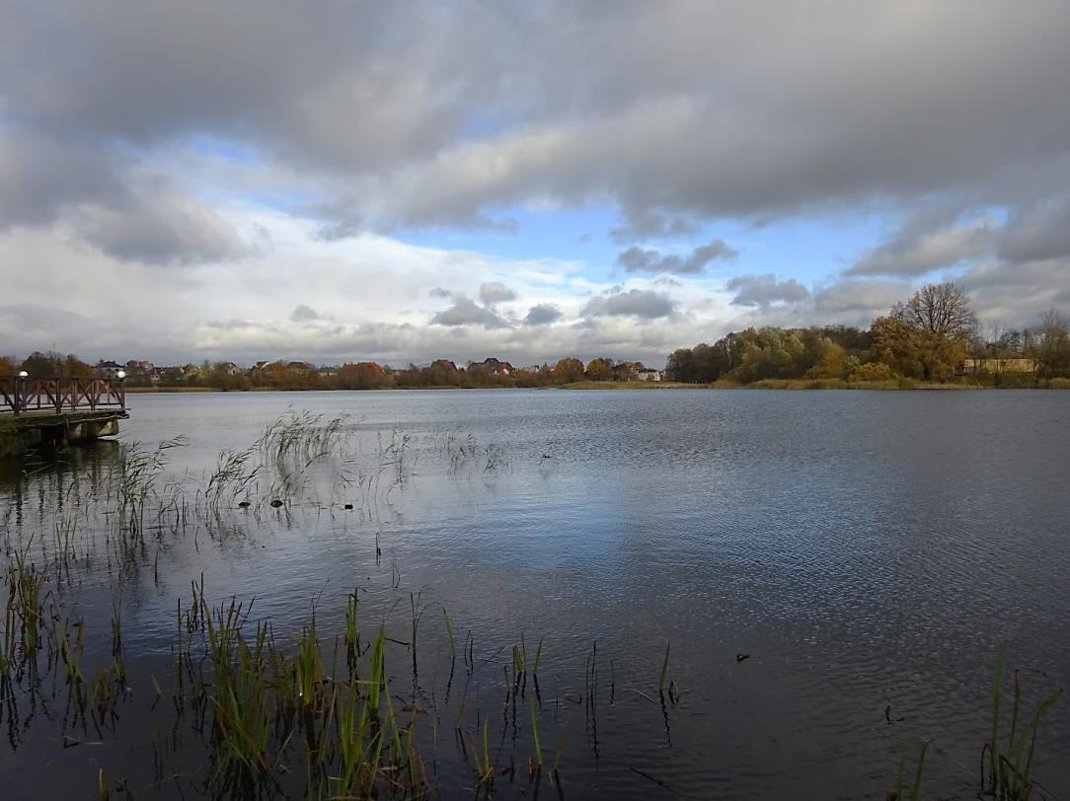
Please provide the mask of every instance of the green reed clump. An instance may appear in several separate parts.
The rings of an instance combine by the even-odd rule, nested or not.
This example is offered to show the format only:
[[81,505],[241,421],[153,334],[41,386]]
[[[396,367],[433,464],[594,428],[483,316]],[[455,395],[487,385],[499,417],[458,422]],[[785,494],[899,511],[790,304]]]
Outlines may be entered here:
[[34,682],[37,678],[37,657],[48,634],[50,619],[44,612],[45,574],[32,563],[28,567],[20,553],[8,573],[8,597],[5,619],[3,668],[5,677],[19,679],[27,672]]
[[[184,615],[179,605],[175,693],[176,709],[193,711],[195,729],[200,709],[211,713],[208,742],[211,770],[210,783],[217,795],[242,796],[283,793],[279,780],[292,772],[298,758],[305,763],[306,795],[313,797],[366,798],[389,795],[408,797],[421,794],[428,781],[415,745],[412,721],[400,721],[392,699],[386,664],[387,639],[382,628],[362,649],[356,625],[356,594],[349,596],[345,631],[332,642],[336,657],[343,645],[347,654],[347,665],[338,672],[318,632],[315,606],[290,647],[278,647],[267,623],[251,621],[251,607],[234,599],[210,609],[202,585],[194,584],[194,602]],[[204,656],[195,655],[195,636],[203,636]]]
[[268,425],[255,446],[279,463],[292,459],[307,465],[330,454],[340,448],[343,438],[345,417],[324,419],[323,415],[305,411],[298,412],[291,410],[289,414]]
[[238,501],[239,497],[246,498],[255,479],[262,469],[262,465],[253,463],[256,449],[250,448],[242,451],[222,450],[219,454],[215,471],[209,478],[204,494],[206,505],[210,511],[218,512],[221,506],[232,506]]
[[234,599],[212,611],[205,610],[205,622],[212,676],[209,700],[213,714],[211,750],[214,783],[228,795],[250,794],[265,781],[270,781],[275,759],[270,747],[273,716],[270,677],[270,660],[267,625],[258,624],[251,641],[243,635],[242,628],[248,617],[248,609]]
[[185,437],[177,437],[160,443],[154,450],[146,450],[137,441],[127,446],[119,462],[117,478],[114,487],[120,530],[133,540],[141,537],[144,528],[146,503],[158,490],[158,482],[166,467],[168,450],[185,445]]
[[1038,732],[1041,721],[1059,702],[1063,694],[1061,690],[1052,692],[1037,704],[1031,715],[1023,710],[1022,669],[1015,669],[1014,674],[1012,699],[1006,739],[1001,738],[1000,729],[1003,718],[1003,656],[1001,652],[997,657],[991,697],[991,713],[990,736],[982,751],[982,781],[985,793],[1000,801],[1027,801],[1035,790],[1034,759]]

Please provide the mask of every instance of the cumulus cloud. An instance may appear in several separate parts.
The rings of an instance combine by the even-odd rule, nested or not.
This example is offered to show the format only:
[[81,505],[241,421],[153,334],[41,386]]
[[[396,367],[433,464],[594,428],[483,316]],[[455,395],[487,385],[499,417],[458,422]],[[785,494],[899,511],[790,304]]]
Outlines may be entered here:
[[663,214],[647,208],[626,209],[626,221],[623,225],[610,229],[609,234],[614,241],[622,244],[629,241],[670,237],[682,237],[696,235],[701,228],[694,222],[684,217]]
[[317,321],[321,319],[321,315],[307,305],[299,304],[293,311],[290,318],[292,322],[300,322],[300,323]]
[[556,305],[548,304],[539,304],[530,308],[524,320],[527,325],[546,325],[558,321],[562,316],[562,312]]
[[895,303],[906,300],[913,292],[910,284],[904,281],[877,279],[851,279],[838,282],[815,291],[813,295],[814,304],[818,319],[840,321],[848,319],[857,324],[866,325],[876,317],[887,313]]
[[1001,257],[1013,263],[1018,263],[1070,257],[1070,197],[1062,197],[1037,204],[1031,207],[1017,210],[1008,220],[998,240],[998,252]]
[[502,283],[497,281],[481,283],[479,291],[480,298],[483,303],[488,305],[512,300],[516,298],[516,294]]
[[991,250],[996,230],[995,220],[985,217],[962,223],[953,220],[953,212],[942,211],[917,215],[906,221],[890,239],[868,253],[848,270],[848,274],[856,276],[875,275],[889,275],[920,276],[938,269],[954,266],[983,255]]
[[[27,129],[61,131],[90,143],[126,142],[147,150],[202,133],[244,144],[261,158],[285,160],[320,175],[320,186],[370,224],[494,223],[502,207],[542,199],[571,204],[608,201],[623,210],[626,222],[617,237],[693,233],[696,221],[721,216],[765,217],[879,198],[908,201],[932,192],[970,192],[1000,201],[1023,188],[1022,170],[1064,163],[1070,112],[1061,100],[1070,62],[1061,33],[1070,25],[1070,7],[1056,3],[1016,15],[1001,4],[950,0],[935,6],[898,5],[891,8],[832,2],[793,16],[792,26],[769,27],[769,18],[790,13],[791,4],[762,0],[729,8],[681,2],[627,5],[610,17],[570,3],[526,11],[466,0],[430,12],[403,4],[329,4],[308,13],[289,4],[234,0],[191,15],[169,6],[117,0],[106,14],[75,0],[10,6],[0,40],[5,116]],[[350,228],[326,226],[327,235],[344,235]],[[530,52],[554,52],[554,59],[531,59]],[[590,52],[600,53],[598,69],[590,69]],[[958,35],[968,18],[971,37]]]
[[[154,346],[177,354],[188,340],[204,348],[286,348],[295,336],[305,352],[434,354],[447,334],[460,350],[567,353],[580,323],[605,353],[693,342],[740,314],[747,319],[823,321],[821,315],[862,316],[908,294],[929,272],[954,269],[980,312],[1025,316],[1027,303],[1064,303],[1070,257],[1070,104],[1063,102],[1070,52],[1063,33],[1070,27],[1070,4],[1050,3],[1015,14],[1005,3],[947,0],[938,4],[872,5],[836,0],[800,11],[794,0],[756,0],[731,6],[665,0],[603,9],[572,3],[514,5],[459,0],[429,8],[405,4],[315,4],[311,9],[284,0],[232,0],[208,5],[195,15],[178,5],[112,0],[104,6],[69,0],[6,4],[0,29],[0,250],[4,264],[31,264],[4,287],[6,304],[45,307],[61,285],[70,314],[60,335],[96,346],[143,344],[161,312],[158,297],[175,322]],[[852,227],[880,217],[890,236],[860,254],[825,239],[807,264],[827,258],[847,268],[847,280],[823,286],[808,298],[806,287],[774,276],[740,275],[730,290],[700,277],[714,261],[736,254],[720,240],[676,253],[664,241],[700,241],[711,230],[750,230],[757,244],[740,258],[743,271],[762,272],[773,262],[759,259],[775,238],[774,225],[847,220]],[[574,268],[512,262],[507,273],[492,256],[405,246],[410,241],[451,242],[457,227],[482,226],[532,235],[510,250],[587,262]],[[533,242],[539,231],[529,221],[543,211],[584,214],[583,227],[601,232],[580,249]],[[660,274],[646,289],[605,295],[603,229],[628,273]],[[287,316],[300,270],[301,296],[344,333],[322,331]],[[494,305],[533,297],[525,322],[545,326],[537,333]],[[14,323],[4,323],[0,339],[28,342]],[[196,320],[248,321],[228,333]],[[124,330],[107,310],[121,304]],[[686,293],[662,280],[679,274]],[[419,306],[429,294],[446,309]],[[99,287],[124,286],[123,299]]]
[[17,225],[44,226],[63,224],[87,244],[120,259],[158,264],[191,263],[239,258],[252,250],[219,215],[181,190],[175,182],[146,170],[117,164],[110,154],[97,152],[83,144],[57,141],[48,134],[33,138],[0,127],[0,232]]
[[17,225],[43,225],[53,222],[64,209],[89,201],[114,202],[125,195],[124,187],[112,164],[92,147],[78,143],[59,143],[47,137],[37,137],[18,132],[7,126],[0,125],[0,232]]
[[779,282],[774,274],[770,274],[737,276],[726,283],[727,290],[737,293],[731,302],[735,305],[746,306],[767,307],[775,303],[793,304],[809,299],[811,293],[794,278]]
[[327,222],[323,223],[316,232],[316,238],[322,241],[331,242],[350,238],[360,235],[364,228],[362,218],[350,219],[342,218],[329,214]]
[[80,207],[71,213],[70,222],[86,242],[117,258],[156,264],[193,263],[228,260],[250,255],[251,250],[231,227],[212,211],[177,193],[165,191],[150,197],[144,195],[134,198],[135,205],[125,208],[112,208],[91,204]]
[[982,320],[1013,326],[1029,326],[1037,324],[1042,313],[1050,308],[1070,309],[1070,259],[1052,259],[1009,265],[993,263],[976,264],[955,281],[968,295],[972,306]]
[[676,304],[667,294],[650,290],[633,289],[629,291],[591,299],[583,308],[583,314],[591,317],[608,316],[630,316],[642,319],[655,319],[669,316],[675,312]]
[[716,259],[733,259],[739,253],[718,238],[709,243],[695,248],[686,257],[676,254],[664,254],[660,251],[633,246],[618,254],[617,263],[628,272],[640,272],[686,274],[695,274],[704,272],[709,263]]
[[508,327],[508,323],[503,318],[487,307],[481,306],[469,298],[459,295],[455,295],[451,306],[447,309],[437,313],[431,319],[432,324],[452,327],[470,325],[477,325],[487,328],[503,328]]

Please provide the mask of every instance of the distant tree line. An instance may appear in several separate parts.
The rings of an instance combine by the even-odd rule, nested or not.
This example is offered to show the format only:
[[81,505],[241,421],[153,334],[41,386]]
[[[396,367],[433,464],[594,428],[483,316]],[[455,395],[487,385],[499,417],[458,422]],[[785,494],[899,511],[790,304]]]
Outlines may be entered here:
[[121,369],[129,387],[206,388],[226,390],[276,389],[280,390],[422,388],[533,387],[557,386],[585,381],[632,381],[649,372],[640,362],[615,360],[606,356],[593,359],[585,365],[579,358],[567,357],[553,363],[518,368],[494,357],[460,367],[450,360],[440,359],[428,365],[397,368],[372,362],[348,362],[338,366],[316,366],[307,362],[279,360],[243,367],[228,361],[204,361],[198,365],[160,367],[141,361],[130,361],[123,365],[113,362],[86,363],[73,354],[36,351],[22,360],[0,356],[0,375],[14,374],[22,370],[35,377],[90,378],[96,376],[115,376]]
[[675,351],[669,356],[666,371],[669,380],[691,383],[722,381],[748,384],[765,380],[889,381],[899,379],[945,382],[955,379],[978,383],[1031,385],[1045,379],[1070,377],[1070,320],[1053,309],[1042,316],[1038,326],[1021,330],[990,329],[984,336],[966,297],[953,283],[928,284],[906,301],[895,304],[888,314],[875,319],[868,330],[844,326],[797,328],[761,327],[731,333],[710,345],[705,343]]

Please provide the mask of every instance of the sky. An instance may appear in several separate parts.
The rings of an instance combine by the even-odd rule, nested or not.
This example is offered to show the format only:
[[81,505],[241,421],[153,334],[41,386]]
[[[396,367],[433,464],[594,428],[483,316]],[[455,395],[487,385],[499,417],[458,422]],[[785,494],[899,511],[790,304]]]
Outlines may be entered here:
[[565,0],[401,2],[250,0],[198,3],[133,0],[0,0],[0,355],[51,349],[96,359],[145,359],[164,364],[217,360],[304,359],[320,364],[373,360],[398,366],[446,357],[461,363],[493,356],[521,365],[602,356],[661,366],[669,353],[750,326],[867,325],[925,283],[952,280],[967,293],[984,332],[1035,325],[1047,309],[1070,310],[1070,2],[987,0],[655,2]]

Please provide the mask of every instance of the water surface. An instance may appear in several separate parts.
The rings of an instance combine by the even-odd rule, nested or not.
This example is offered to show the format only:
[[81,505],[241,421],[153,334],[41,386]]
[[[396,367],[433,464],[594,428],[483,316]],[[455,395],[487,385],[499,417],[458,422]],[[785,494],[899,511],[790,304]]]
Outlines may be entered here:
[[[191,498],[203,487],[223,449],[242,450],[291,408],[346,420],[348,451],[329,465],[313,465],[308,485],[280,510],[265,505],[273,488],[259,484],[250,510],[227,509],[231,536],[203,532],[162,540],[132,575],[101,559],[82,566],[68,597],[90,609],[123,603],[128,651],[148,658],[169,653],[176,602],[201,575],[211,598],[255,598],[257,614],[297,626],[315,597],[322,610],[338,610],[355,587],[380,618],[406,627],[411,592],[473,637],[489,699],[514,642],[543,642],[544,702],[565,744],[561,767],[566,798],[883,798],[893,787],[901,756],[911,761],[928,740],[927,797],[974,797],[993,669],[1000,648],[1010,667],[1028,668],[1029,698],[1070,685],[1070,618],[1067,468],[1070,464],[1070,395],[1054,392],[508,391],[135,395],[121,447],[184,436],[186,445],[168,451],[167,471]],[[54,471],[5,484],[6,539],[15,548],[52,527],[60,503]],[[25,767],[45,759],[82,774],[77,787],[93,797],[96,758],[89,748],[61,750],[52,732],[0,751],[0,778],[30,798]],[[1042,725],[1037,775],[1053,797],[1070,797],[1070,711],[1064,702]],[[437,782],[444,797],[471,796],[472,781],[445,748]],[[596,728],[576,699],[585,693],[585,667],[595,643],[602,677]],[[666,644],[680,702],[664,706],[655,700]],[[446,638],[438,613],[425,627],[430,666],[446,652]],[[497,783],[496,795],[528,795],[529,785]],[[83,455],[68,471],[92,470],[93,455]],[[109,747],[107,758],[123,766],[122,747]]]

